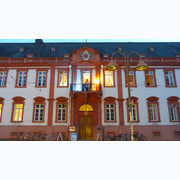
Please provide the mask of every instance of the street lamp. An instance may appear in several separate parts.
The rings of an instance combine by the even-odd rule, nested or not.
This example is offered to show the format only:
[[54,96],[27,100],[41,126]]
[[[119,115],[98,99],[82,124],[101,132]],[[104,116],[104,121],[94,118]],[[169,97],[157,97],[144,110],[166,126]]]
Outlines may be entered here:
[[134,54],[138,55],[140,59],[138,64],[135,69],[138,71],[143,71],[147,70],[148,66],[142,59],[142,57],[139,53],[135,51],[131,52],[126,55],[126,54],[120,51],[117,51],[113,52],[113,53],[111,57],[110,63],[108,64],[106,68],[107,70],[114,71],[118,69],[119,67],[114,61],[113,59],[115,54],[119,53],[120,54],[125,58],[125,69],[127,82],[128,92],[128,111],[130,122],[131,137],[131,141],[133,141],[134,140],[133,135],[134,134],[133,129],[132,112],[131,94],[130,87],[129,76],[130,60],[130,55]]

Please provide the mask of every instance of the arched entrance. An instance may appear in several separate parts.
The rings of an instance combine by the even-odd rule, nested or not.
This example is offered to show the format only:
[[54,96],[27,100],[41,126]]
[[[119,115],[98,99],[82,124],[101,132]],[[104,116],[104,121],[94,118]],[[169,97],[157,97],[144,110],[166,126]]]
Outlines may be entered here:
[[86,104],[82,105],[79,109],[79,139],[82,140],[93,140],[93,117],[92,112],[93,114],[93,110],[92,106],[88,104]]

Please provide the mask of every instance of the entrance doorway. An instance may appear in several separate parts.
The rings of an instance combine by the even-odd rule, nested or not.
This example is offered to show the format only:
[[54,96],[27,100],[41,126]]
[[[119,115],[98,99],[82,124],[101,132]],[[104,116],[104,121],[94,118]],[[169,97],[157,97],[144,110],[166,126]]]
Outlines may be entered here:
[[93,117],[89,115],[80,115],[79,118],[79,139],[82,140],[93,140]]

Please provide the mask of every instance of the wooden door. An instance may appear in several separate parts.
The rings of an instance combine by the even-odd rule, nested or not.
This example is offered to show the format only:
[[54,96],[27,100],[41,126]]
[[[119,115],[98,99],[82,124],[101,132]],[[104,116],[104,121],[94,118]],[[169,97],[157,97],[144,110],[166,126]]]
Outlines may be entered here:
[[92,116],[88,116],[82,115],[83,116],[79,116],[79,139],[82,140],[92,140],[93,138],[93,120]]

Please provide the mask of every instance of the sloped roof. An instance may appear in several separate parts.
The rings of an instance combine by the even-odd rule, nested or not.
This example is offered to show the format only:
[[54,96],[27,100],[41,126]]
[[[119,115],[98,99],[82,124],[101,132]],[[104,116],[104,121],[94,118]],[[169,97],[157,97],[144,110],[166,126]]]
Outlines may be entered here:
[[[85,44],[83,43],[65,43],[67,42],[61,43],[45,43],[41,42],[43,43],[0,43],[0,57],[26,57],[28,53],[29,54],[33,54],[35,58],[36,57],[63,57],[65,53],[66,54],[72,54],[72,52],[80,48],[85,46]],[[94,49],[99,51],[102,57],[103,54],[107,54],[111,55],[114,51],[116,51],[118,47],[122,47],[123,48],[123,52],[126,54],[132,51],[136,51],[148,57],[174,57],[178,54],[180,54],[180,42],[142,42],[135,42],[119,43],[107,42],[101,43],[103,42],[99,42],[95,43],[88,43],[87,46]],[[21,53],[19,52],[19,48],[20,48],[23,47],[25,52]],[[55,47],[56,48],[56,52],[51,52],[51,47]],[[151,47],[155,48],[154,52],[149,51],[150,46]]]

